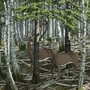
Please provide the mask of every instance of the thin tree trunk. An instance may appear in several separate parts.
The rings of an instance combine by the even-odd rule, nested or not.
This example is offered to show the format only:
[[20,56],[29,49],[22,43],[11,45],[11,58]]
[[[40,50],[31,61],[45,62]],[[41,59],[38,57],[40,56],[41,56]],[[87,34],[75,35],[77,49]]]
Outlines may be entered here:
[[[11,52],[10,50],[11,54],[10,52],[11,56],[10,55],[11,59],[10,57],[11,61],[12,67],[13,73],[13,74],[15,77],[16,79],[17,77],[17,73],[19,76],[20,71],[19,73],[19,66],[16,59],[15,46],[15,44],[14,39],[15,41],[14,36],[14,29],[15,31],[14,24],[15,24],[13,20],[14,13],[13,9],[10,13],[11,13],[10,18],[11,16],[10,21],[10,32],[11,30],[10,35],[11,36],[10,39],[11,41],[10,42],[11,48],[10,46]],[[14,4],[14,2],[15,1],[11,0],[11,4],[12,6],[10,7],[11,9]]]
[[67,27],[65,29],[65,50],[66,52],[71,51],[70,47],[71,49],[70,45],[70,42],[68,34],[70,33],[68,33],[69,31]]
[[[7,18],[6,22],[7,20],[6,24],[8,24],[8,37],[7,46],[4,46],[7,48],[5,54],[7,56],[6,60],[7,68],[8,74],[7,72],[7,77],[8,77],[6,81],[7,85],[9,84],[9,87],[10,85],[10,81],[12,84],[14,89],[17,90],[18,90],[18,89],[14,81],[11,70],[10,65],[10,58],[11,54],[10,56],[11,53],[10,52],[11,50],[10,45],[11,47],[10,42],[11,35],[9,34],[11,34],[10,21],[10,9],[11,9],[10,5],[8,5],[10,2],[11,1],[7,1],[7,2],[8,3],[4,2],[5,10],[7,16],[6,20]],[[10,87],[9,88],[7,86],[7,90],[10,90]],[[12,0],[11,3],[12,2],[13,2]]]
[[35,25],[34,38],[34,56],[33,69],[33,79],[32,80],[34,84],[37,84],[38,83],[40,78],[39,75],[39,32],[38,34],[39,26],[39,20],[35,20]]
[[[85,27],[83,28],[83,36],[82,36],[82,51],[81,51],[81,70],[80,70],[80,79],[79,79],[79,86],[78,86],[78,90],[82,90],[83,84],[84,83],[84,73],[85,73],[85,61],[86,61],[86,31],[87,31],[87,22],[86,23],[87,15],[86,12],[88,11],[86,9],[89,9],[85,7],[85,3],[84,0],[82,0],[82,18],[83,18],[83,27]],[[88,6],[88,1],[87,1],[87,6]],[[86,8],[86,9],[85,9]]]
[[1,41],[2,31],[1,20],[1,15],[0,18],[0,47],[1,45]]
[[[66,25],[65,28],[65,50],[66,52],[71,51],[70,42],[68,34],[69,34],[69,29]],[[68,9],[68,3],[66,1],[66,9]]]

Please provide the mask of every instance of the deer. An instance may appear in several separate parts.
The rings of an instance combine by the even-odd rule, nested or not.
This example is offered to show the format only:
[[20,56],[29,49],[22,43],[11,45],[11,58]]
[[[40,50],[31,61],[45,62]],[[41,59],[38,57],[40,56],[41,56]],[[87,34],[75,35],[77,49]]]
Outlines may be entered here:
[[[39,48],[39,61],[41,62],[46,61],[50,61],[51,63],[51,69],[50,67],[52,73],[52,71],[54,67],[54,63],[53,59],[54,61],[53,57],[54,59],[53,55],[55,55],[55,51],[54,53],[53,49],[44,47],[40,47],[42,48]],[[31,38],[29,38],[27,46],[28,56],[29,54],[29,58],[31,61],[31,65],[33,63],[34,59],[34,51],[33,46],[31,42]]]
[[62,52],[57,54],[56,53],[54,57],[55,59],[55,64],[58,70],[58,74],[60,79],[60,70],[67,67],[68,64],[68,66],[71,65],[76,69],[79,70],[80,68],[79,61],[80,59],[78,54],[72,51],[68,52]]
[[[70,52],[66,52],[56,53],[53,49],[49,48],[42,47],[41,49],[40,47],[39,54],[39,60],[45,60],[43,59],[50,60],[52,64],[52,71],[51,69],[52,73],[53,74],[54,74],[53,69],[54,71],[57,67],[59,78],[60,76],[60,71],[61,69],[66,67],[67,65],[71,64],[75,66],[75,68],[77,68],[78,70],[79,66],[79,58],[78,54],[72,51]],[[32,43],[31,45],[31,41],[29,38],[28,43],[28,53],[30,60],[31,58],[31,63],[32,63],[34,59],[33,50]]]

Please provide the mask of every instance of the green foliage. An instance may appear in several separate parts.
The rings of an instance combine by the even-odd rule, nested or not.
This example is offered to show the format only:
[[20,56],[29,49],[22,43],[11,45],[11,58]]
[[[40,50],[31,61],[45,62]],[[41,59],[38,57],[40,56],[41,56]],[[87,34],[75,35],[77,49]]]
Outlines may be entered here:
[[[42,17],[51,18],[55,18],[62,21],[63,23],[64,24],[72,30],[74,30],[72,31],[76,30],[76,26],[77,22],[75,21],[80,20],[81,20],[80,14],[81,12],[81,10],[79,6],[75,4],[70,0],[56,0],[58,1],[52,0],[44,0],[40,1],[42,0],[37,0],[37,2],[33,1],[30,1],[32,2],[28,5],[22,5],[17,7],[16,12],[17,13],[20,15],[15,16],[15,20],[25,20],[30,18],[35,19],[33,20],[44,18]],[[69,8],[70,7],[72,8],[66,9],[65,6],[66,2],[70,3],[69,4]],[[53,9],[54,8],[49,9],[51,8],[49,7],[57,7]]]
[[88,21],[90,21],[90,3],[89,3],[87,15]]
[[3,11],[4,7],[3,2],[3,0],[0,0],[0,11]]
[[85,90],[81,87],[81,88],[77,90]]

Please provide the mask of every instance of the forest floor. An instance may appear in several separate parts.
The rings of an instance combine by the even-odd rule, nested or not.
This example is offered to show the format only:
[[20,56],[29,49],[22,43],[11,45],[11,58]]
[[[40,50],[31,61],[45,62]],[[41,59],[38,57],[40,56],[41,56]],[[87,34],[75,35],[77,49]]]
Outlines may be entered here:
[[[18,86],[20,90],[76,90],[76,88],[78,84],[79,74],[79,70],[78,72],[75,68],[71,67],[73,68],[65,68],[61,70],[61,76],[59,80],[57,69],[54,73],[53,78],[52,75],[50,68],[50,62],[46,61],[40,62],[40,83],[36,84],[33,84],[31,83],[32,79],[32,72],[31,63],[27,53],[27,51],[17,51],[17,58],[19,62],[21,70],[22,75],[24,76],[23,80],[25,81],[19,83],[21,83],[21,86]],[[85,75],[84,86],[85,84],[84,88],[86,88],[83,90],[90,90],[89,85],[90,79],[90,63],[89,60],[86,64],[86,70]],[[87,89],[88,87],[89,89]]]
[[[40,76],[40,82],[37,84],[32,84],[32,72],[31,63],[28,55],[26,50],[22,51],[17,50],[16,53],[16,55],[20,68],[22,79],[18,80],[20,81],[15,81],[17,86],[18,86],[19,90],[76,90],[76,88],[78,84],[79,74],[79,70],[78,72],[75,68],[71,67],[73,68],[68,67],[70,68],[65,68],[61,70],[61,75],[59,79],[58,75],[58,71],[56,70],[55,69],[53,77],[52,74],[50,67],[51,65],[51,62],[47,61],[45,61],[39,62]],[[84,83],[84,90],[90,90],[90,59],[87,59],[86,66],[85,74]],[[5,81],[1,80],[0,82],[0,86],[4,85],[5,84]],[[2,84],[3,82],[4,84]]]

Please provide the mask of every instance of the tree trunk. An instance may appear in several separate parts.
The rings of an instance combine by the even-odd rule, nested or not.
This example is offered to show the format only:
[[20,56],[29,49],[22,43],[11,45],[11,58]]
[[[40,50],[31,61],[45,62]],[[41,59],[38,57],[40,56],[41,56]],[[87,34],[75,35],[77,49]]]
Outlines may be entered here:
[[66,26],[65,33],[65,51],[67,52],[71,51],[70,42],[68,34],[69,31],[67,27]]
[[33,77],[32,81],[35,85],[36,84],[38,83],[40,78],[39,75],[39,32],[38,34],[39,26],[39,20],[35,20],[35,25],[34,38],[34,56],[33,69]]
[[[65,27],[65,50],[66,52],[71,51],[70,41],[69,38],[68,33],[69,35],[69,29],[66,25]],[[66,9],[68,9],[68,2],[66,2]]]
[[[87,21],[87,13],[86,15],[88,8],[86,8],[85,6],[85,2],[86,1],[82,0],[82,12],[83,24],[83,28],[84,26],[83,31],[82,41],[82,45],[81,58],[81,65],[80,69],[81,67],[80,74],[79,83],[78,90],[82,90],[84,79],[85,68],[86,54],[86,34],[87,28],[87,24],[86,19]],[[87,5],[86,3],[87,7],[88,7],[88,0],[87,1]]]
[[[5,9],[5,13],[7,18],[6,19],[6,24],[8,27],[7,28],[8,32],[7,41],[7,46],[4,46],[8,49],[5,50],[6,59],[7,69],[7,75],[6,82],[6,86],[9,86],[5,88],[7,88],[7,90],[11,90],[10,85],[10,81],[13,86],[14,90],[18,90],[18,89],[15,83],[12,75],[10,63],[11,55],[11,40],[10,42],[11,38],[11,27],[10,27],[12,23],[11,22],[11,17],[10,19],[11,11],[11,5],[10,7],[9,3],[13,3],[13,1],[9,2],[11,1],[7,1],[7,2],[8,3],[4,2]],[[6,45],[6,44],[5,43],[5,45]]]
[[1,45],[1,40],[2,32],[1,29],[2,31],[1,20],[1,16],[0,19],[0,47]]

